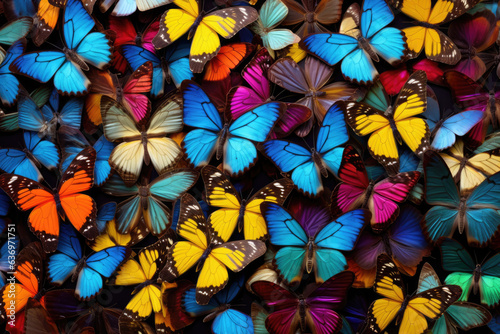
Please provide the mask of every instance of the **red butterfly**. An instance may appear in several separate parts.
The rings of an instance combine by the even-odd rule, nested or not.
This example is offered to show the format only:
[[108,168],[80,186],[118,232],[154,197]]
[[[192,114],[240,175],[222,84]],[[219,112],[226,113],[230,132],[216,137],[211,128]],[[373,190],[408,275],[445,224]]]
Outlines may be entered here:
[[248,43],[234,43],[228,45],[222,46],[216,56],[206,65],[205,70],[204,80],[209,81],[218,81],[223,80],[229,77],[230,71],[237,67],[253,50],[253,45]]
[[375,231],[381,231],[388,225],[392,223],[399,213],[399,206],[395,203],[400,203],[406,200],[411,190],[417,182],[420,176],[420,172],[416,171],[401,173],[394,175],[376,183],[370,180],[361,157],[352,146],[347,146],[344,151],[342,161],[338,173],[339,178],[344,181],[337,186],[332,194],[332,208],[334,212],[340,212],[344,213],[359,207],[368,207],[372,214],[371,225]]
[[83,236],[92,241],[98,234],[96,223],[96,204],[90,196],[80,193],[92,188],[94,177],[94,166],[96,158],[96,150],[92,147],[87,147],[76,156],[63,175],[57,189],[53,191],[35,181],[18,175],[10,174],[0,175],[0,188],[6,192],[20,210],[25,211],[33,209],[28,218],[28,223],[31,229],[41,241],[44,251],[48,253],[53,252],[57,249],[59,230],[59,218],[68,220]]

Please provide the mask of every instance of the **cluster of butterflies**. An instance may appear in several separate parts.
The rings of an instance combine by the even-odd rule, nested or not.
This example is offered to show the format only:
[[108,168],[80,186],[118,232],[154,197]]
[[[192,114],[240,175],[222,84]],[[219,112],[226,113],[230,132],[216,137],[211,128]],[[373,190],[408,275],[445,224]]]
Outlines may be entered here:
[[473,329],[480,333],[500,333],[500,87],[500,9],[497,3],[462,0],[216,0],[5,0],[1,1],[0,54],[0,235],[0,321],[9,333],[146,333],[203,332],[243,334],[349,333],[454,334]]

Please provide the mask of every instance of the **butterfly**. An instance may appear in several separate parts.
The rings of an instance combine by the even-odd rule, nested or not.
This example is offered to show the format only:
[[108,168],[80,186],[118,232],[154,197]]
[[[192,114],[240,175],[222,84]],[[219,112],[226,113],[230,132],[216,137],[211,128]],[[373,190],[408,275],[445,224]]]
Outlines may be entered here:
[[123,85],[119,82],[117,76],[111,74],[107,71],[90,70],[87,75],[92,84],[90,92],[86,99],[85,105],[88,117],[94,126],[99,126],[102,122],[100,107],[100,100],[103,95],[110,97],[118,102],[126,109],[136,122],[140,122],[143,119],[148,116],[151,111],[151,102],[144,94],[149,93],[152,87],[152,79],[153,67],[151,62],[146,62],[134,71]]
[[[39,0],[37,4],[36,14],[34,16],[33,41],[36,46],[40,46],[50,37],[58,22],[60,12],[65,10],[67,4],[67,0],[60,0],[56,1],[48,0]],[[81,0],[83,6],[90,15],[92,13],[94,4],[96,0]],[[32,14],[27,16],[33,16]]]
[[382,333],[393,320],[396,319],[396,325],[399,325],[399,334],[417,334],[424,333],[428,326],[426,317],[432,320],[436,320],[443,315],[447,308],[457,300],[462,292],[460,287],[455,285],[445,285],[419,292],[415,295],[406,295],[401,275],[396,266],[387,255],[383,254],[378,257],[377,264],[377,274],[374,287],[375,292],[385,297],[375,300],[369,307],[365,329],[364,333]]
[[[155,326],[158,333],[164,332],[166,333],[178,331],[188,326],[194,322],[195,318],[191,317],[184,309],[182,306],[182,300],[186,291],[196,286],[193,283],[187,280],[177,280],[172,283],[163,282],[161,288],[163,295],[163,307],[162,312],[155,313]],[[195,296],[193,296],[193,301],[195,300]]]
[[442,237],[452,237],[456,229],[462,234],[466,230],[468,244],[482,247],[486,246],[496,232],[500,224],[500,202],[499,198],[500,186],[500,172],[488,177],[471,192],[465,195],[461,195],[453,179],[452,174],[439,154],[432,153],[424,158],[425,186],[426,203],[434,206],[426,214],[422,223],[424,231],[429,240],[435,243]]
[[99,207],[98,212],[97,210],[96,224],[99,231],[100,236],[104,233],[105,233],[108,222],[109,222],[114,219],[116,211],[117,205],[115,202],[108,202]]
[[196,285],[195,301],[202,306],[208,304],[212,296],[224,288],[228,281],[228,275],[227,268],[235,272],[239,272],[251,262],[264,254],[266,250],[265,243],[259,240],[245,240],[228,242],[224,243],[212,230],[210,221],[206,221],[198,202],[190,194],[185,194],[181,199],[181,215],[177,228],[177,233],[188,241],[177,241],[168,251],[166,266],[160,271],[159,278],[164,281],[171,282],[196,264],[196,271],[200,271]]
[[138,33],[135,28],[130,19],[126,17],[119,17],[111,15],[108,17],[110,29],[117,35],[114,41],[114,48],[112,66],[116,71],[122,74],[126,72],[127,68],[127,61],[120,52],[120,46],[130,44],[139,46],[149,51],[154,54],[156,50],[152,44],[152,40],[159,30],[159,19],[156,19],[149,24],[143,31]]
[[[58,131],[58,140],[61,151],[61,156],[60,171],[62,172],[66,171],[73,160],[83,149],[90,146],[84,135],[78,130],[64,126],[62,126]],[[111,167],[108,161],[111,153],[114,148],[114,144],[106,140],[105,136],[101,135],[93,146],[96,151],[96,158],[94,172],[94,184],[97,186],[102,186],[110,176],[112,172]]]
[[239,292],[244,283],[243,276],[239,276],[231,285],[220,291],[212,297],[207,305],[199,305],[196,301],[196,288],[194,287],[186,290],[182,297],[182,306],[186,313],[194,317],[205,315],[203,321],[206,322],[213,320],[211,328],[214,334],[234,333],[235,334],[254,334],[254,330],[252,320],[250,316],[234,309],[230,308],[231,304]]
[[157,236],[162,235],[171,226],[171,215],[170,210],[161,202],[166,201],[173,202],[194,185],[198,178],[198,172],[187,169],[176,169],[169,172],[162,174],[149,184],[136,184],[128,188],[119,177],[113,177],[102,187],[104,192],[114,196],[133,196],[118,205],[115,217],[119,232],[123,234],[127,233],[136,227],[142,219],[150,232]]
[[[432,332],[436,334],[458,334],[458,329],[465,331],[478,327],[484,326],[490,321],[492,317],[488,310],[481,306],[473,303],[463,302],[458,301],[449,306],[445,313],[433,324]],[[421,270],[417,293],[438,287],[442,285],[436,273],[430,264],[425,263]]]
[[352,256],[355,262],[363,269],[367,270],[376,268],[377,259],[380,254],[387,254],[397,266],[400,271],[405,274],[411,276],[415,275],[417,266],[421,262],[423,257],[430,254],[430,248],[427,242],[420,226],[422,216],[418,210],[408,205],[403,207],[393,224],[379,234],[366,230],[363,231],[353,251]]
[[0,291],[0,321],[5,322],[10,314],[10,307],[13,303],[15,314],[20,314],[25,307],[30,298],[35,298],[42,289],[43,281],[43,262],[45,259],[45,255],[39,242],[33,242],[23,247],[16,258],[15,267],[10,271],[14,272],[14,276],[18,283],[14,283],[14,294],[10,290],[10,284],[5,285]]
[[251,305],[251,315],[254,331],[255,334],[269,334],[268,330],[266,329],[265,322],[269,314],[265,308],[258,303],[254,301]]
[[34,132],[25,131],[23,135],[25,146],[25,148],[21,150],[9,148],[5,149],[0,149],[0,169],[5,172],[16,174],[35,181],[41,182],[43,179],[39,169],[42,165],[49,169],[55,170],[59,163],[60,157],[58,149],[54,143],[47,140],[43,140]]
[[221,47],[217,55],[208,62],[205,68],[205,73],[203,79],[209,81],[218,81],[227,79],[230,75],[230,71],[236,68],[253,50],[253,45],[248,43],[233,43]]
[[280,50],[291,44],[298,43],[301,38],[288,29],[274,29],[288,16],[288,9],[284,2],[280,0],[266,0],[259,11],[259,17],[256,22],[252,24],[252,30],[258,35],[260,35],[264,47],[273,54],[275,50]]
[[177,143],[165,135],[179,132],[182,128],[182,110],[180,102],[175,96],[161,102],[145,125],[144,122],[137,124],[125,108],[114,100],[106,96],[101,96],[101,107],[104,135],[109,142],[120,142],[113,150],[109,158],[110,165],[117,172],[127,185],[131,185],[136,182],[142,169],[144,162],[148,167],[151,163],[160,175],[175,164],[180,157],[181,150]]
[[15,59],[23,54],[25,50],[26,44],[26,39],[20,39],[9,47],[5,56],[0,64],[0,79],[3,83],[0,87],[0,99],[4,106],[13,106],[17,100],[19,96],[22,87],[19,81],[13,74],[10,68],[11,65]]
[[455,183],[459,183],[459,188],[461,193],[470,192],[488,177],[500,171],[500,151],[496,150],[492,150],[483,152],[473,152],[478,154],[467,156],[465,150],[463,141],[458,141],[446,152],[439,153],[450,170]]
[[430,132],[427,123],[422,119],[414,116],[421,114],[426,110],[427,102],[426,74],[422,71],[416,71],[410,77],[396,99],[394,106],[390,105],[389,96],[377,85],[365,98],[365,102],[346,102],[346,121],[358,136],[364,136],[370,134],[367,145],[372,156],[392,174],[396,173],[399,168],[399,155],[396,141],[400,143],[405,142],[414,153],[420,156],[428,149]]
[[307,57],[303,65],[299,65],[289,58],[280,58],[269,68],[268,73],[269,80],[281,87],[291,92],[306,95],[295,103],[304,105],[312,111],[314,116],[298,130],[299,136],[305,136],[310,132],[315,120],[319,123],[323,120],[328,109],[338,100],[347,100],[356,97],[359,93],[359,89],[345,82],[337,82],[326,85],[333,73],[333,69],[320,61],[312,57]]
[[6,174],[0,175],[0,186],[9,196],[20,210],[25,211],[33,209],[28,218],[28,224],[33,233],[41,240],[43,248],[47,253],[56,251],[59,235],[59,218],[66,219],[83,235],[88,239],[92,240],[99,234],[95,224],[96,212],[96,204],[90,196],[80,193],[91,188],[93,184],[94,167],[96,152],[91,146],[81,151],[75,158],[60,179],[58,187],[53,191],[37,182],[15,174]]
[[[9,22],[1,27],[0,28],[0,44],[11,45],[22,38],[26,37],[26,36],[30,31],[33,25],[33,20],[29,17],[21,17],[13,21]],[[0,46],[0,64],[5,59],[6,55],[6,51]]]
[[149,233],[148,229],[144,225],[142,222],[137,226],[133,229],[131,229],[128,233],[124,234],[119,233],[117,228],[115,219],[111,219],[106,223],[104,231],[98,236],[93,240],[87,242],[90,247],[93,251],[97,252],[103,249],[115,246],[133,246],[145,238]]
[[425,58],[413,64],[407,62],[399,66],[395,69],[385,71],[379,75],[379,79],[387,94],[392,95],[390,96],[398,95],[412,73],[418,70],[425,71],[429,82],[439,85],[445,85],[444,80],[444,70],[440,68],[438,63]]
[[65,126],[76,129],[80,129],[84,101],[79,98],[71,98],[59,111],[59,93],[54,89],[49,98],[48,103],[39,108],[34,100],[29,96],[23,95],[19,98],[18,107],[18,124],[21,129],[37,132],[40,137],[55,138],[57,126]]
[[95,297],[102,289],[104,283],[102,277],[109,278],[116,271],[119,266],[127,260],[131,253],[129,248],[121,246],[110,247],[95,253],[89,256],[83,256],[82,249],[78,237],[71,225],[61,224],[60,239],[57,249],[58,252],[50,257],[47,266],[47,274],[50,282],[58,286],[62,284],[71,276],[72,282],[77,281],[75,291],[75,296],[80,300],[89,300]]
[[105,12],[114,4],[116,4],[111,14],[113,16],[117,16],[119,17],[124,16],[128,16],[134,13],[138,8],[141,12],[150,10],[167,4],[171,2],[170,0],[156,0],[152,1],[144,0],[105,0],[101,2],[100,7],[101,12]]
[[124,45],[120,47],[121,53],[130,65],[133,70],[136,70],[146,62],[151,61],[153,65],[152,84],[151,93],[152,97],[157,97],[163,95],[164,91],[164,84],[166,80],[170,84],[170,77],[177,88],[179,88],[183,80],[189,80],[193,78],[193,74],[189,67],[189,60],[187,57],[189,54],[189,45],[185,40],[181,40],[169,46],[165,55],[161,57],[150,51],[142,47],[134,45]]
[[97,302],[95,302],[88,307],[83,314],[78,317],[72,324],[68,331],[71,333],[92,334],[97,333],[118,334],[122,334],[119,328],[119,320],[122,313],[122,309],[112,308],[106,308]]
[[233,176],[242,174],[257,161],[257,150],[254,143],[263,142],[284,110],[285,104],[277,102],[271,102],[260,105],[233,120],[230,115],[226,115],[224,123],[216,108],[204,91],[194,81],[184,81],[181,87],[183,99],[184,124],[194,128],[185,137],[182,143],[188,162],[197,167],[207,165],[215,152],[218,160],[224,156],[223,163],[223,171]]
[[161,49],[167,46],[182,36],[189,31],[188,39],[193,38],[189,55],[189,63],[191,71],[195,73],[201,73],[206,63],[216,55],[220,48],[220,41],[218,35],[220,35],[226,39],[230,39],[239,32],[242,28],[255,21],[258,17],[258,13],[254,8],[237,6],[235,7],[226,8],[205,14],[200,11],[200,3],[196,0],[174,0],[173,2],[181,9],[168,9],[162,16],[160,20],[160,30],[152,42],[157,49]]
[[451,65],[453,65],[460,61],[461,57],[460,51],[450,38],[443,33],[438,29],[440,25],[444,24],[456,18],[475,6],[478,0],[455,1],[438,0],[432,8],[431,0],[418,1],[420,0],[391,0],[392,5],[416,21],[413,26],[402,29],[406,36],[410,58],[416,58],[425,47],[426,57],[431,60]]
[[456,103],[462,108],[485,111],[482,125],[474,128],[468,135],[468,139],[473,145],[478,146],[484,141],[486,135],[489,131],[490,126],[496,131],[500,126],[500,91],[493,90],[488,90],[484,87],[467,76],[459,72],[450,70],[445,73],[445,80],[449,87]]
[[341,330],[342,324],[342,320],[340,315],[336,311],[342,309],[347,299],[347,293],[352,284],[355,276],[350,272],[344,271],[332,277],[311,291],[298,295],[274,283],[265,281],[259,281],[252,284],[252,289],[264,302],[266,306],[272,310],[265,322],[265,326],[269,333],[296,333],[297,331],[306,332],[307,327],[311,332],[320,334],[337,333]]
[[494,14],[488,10],[484,10],[473,14],[467,13],[451,23],[448,30],[448,35],[455,43],[461,54],[462,58],[456,65],[454,69],[468,76],[476,81],[482,77],[487,70],[487,66],[481,56],[483,51],[491,47],[497,39],[498,35],[498,28],[496,25],[496,19]]
[[309,274],[314,270],[315,278],[317,283],[323,282],[334,275],[344,270],[347,266],[345,258],[341,251],[349,251],[353,250],[361,231],[370,217],[369,211],[362,209],[353,210],[335,219],[331,219],[327,210],[322,208],[312,209],[304,209],[299,220],[294,219],[291,214],[276,203],[264,202],[261,206],[262,213],[266,221],[272,245],[281,247],[277,252],[273,261],[279,273],[287,283],[300,283],[304,270]]
[[323,26],[331,25],[339,21],[341,17],[343,0],[322,0],[317,4],[311,0],[302,0],[300,4],[294,0],[283,0],[287,7],[289,12],[282,24],[285,25],[294,25],[301,24],[297,31],[295,32],[299,37],[303,38],[311,34],[318,33],[327,33],[331,32]]
[[401,30],[391,27],[385,27],[394,20],[394,15],[385,0],[365,0],[361,11],[358,4],[352,4],[348,9],[342,21],[339,34],[322,33],[306,36],[300,43],[301,48],[316,56],[331,66],[341,61],[341,72],[347,80],[363,84],[372,83],[379,74],[373,64],[372,60],[378,62],[380,56],[393,66],[406,57],[407,47],[405,35]]
[[482,263],[478,264],[473,260],[467,250],[458,242],[449,238],[445,238],[440,245],[442,257],[442,263],[444,271],[452,271],[453,273],[449,274],[445,280],[445,284],[458,284],[462,289],[462,294],[459,300],[464,302],[468,299],[471,289],[476,295],[479,289],[481,297],[481,303],[485,305],[490,309],[498,305],[500,301],[500,272],[499,268],[500,254],[498,253]]
[[33,79],[44,83],[54,77],[54,86],[61,95],[82,95],[88,93],[90,82],[83,72],[89,69],[89,64],[98,68],[102,69],[112,61],[111,42],[104,33],[91,31],[95,24],[93,18],[87,13],[82,2],[75,0],[67,0],[64,12],[63,28],[65,47],[63,51],[36,51],[27,53],[15,59],[9,67],[13,72],[25,75]]
[[156,283],[158,271],[164,266],[168,250],[176,240],[175,233],[170,229],[166,235],[153,244],[142,249],[137,256],[138,261],[132,258],[126,261],[117,271],[112,283],[119,286],[137,285],[132,293],[132,297],[123,311],[122,316],[132,321],[140,321],[146,319],[153,312],[161,312],[162,308],[162,292],[159,285]]
[[441,151],[452,147],[455,143],[458,136],[463,136],[473,128],[476,124],[482,120],[483,116],[483,112],[479,110],[465,110],[447,117],[441,117],[439,106],[437,99],[435,96],[428,96],[427,103],[427,110],[422,114],[426,119],[432,138],[431,148],[437,151]]
[[291,173],[291,179],[300,192],[312,197],[317,197],[323,192],[324,188],[322,183],[321,176],[328,177],[328,171],[336,174],[338,170],[344,148],[339,146],[345,143],[349,139],[348,130],[344,118],[344,102],[338,101],[330,107],[323,120],[316,137],[315,147],[311,149],[307,149],[301,146],[291,142],[283,140],[272,140],[266,141],[263,145],[264,152],[278,167],[284,173]]
[[332,208],[334,212],[346,212],[355,208],[362,207],[367,207],[372,214],[371,222],[371,226],[374,231],[379,232],[392,223],[399,213],[399,208],[397,204],[405,201],[412,189],[418,181],[420,177],[420,172],[414,171],[399,173],[377,182],[369,179],[365,168],[360,156],[352,146],[347,146],[344,151],[341,164],[338,172],[338,176],[342,182],[335,189],[331,196],[332,204]]
[[208,205],[221,208],[210,214],[210,219],[212,227],[217,236],[224,241],[228,241],[237,225],[239,231],[244,231],[245,240],[265,239],[267,236],[267,231],[266,224],[260,210],[261,203],[266,202],[272,202],[282,205],[290,193],[293,189],[293,184],[291,180],[287,179],[281,179],[272,182],[257,192],[249,200],[242,200],[228,178],[224,176],[222,172],[213,166],[208,165],[203,168],[201,173],[205,186],[206,200]]
[[[247,111],[252,109],[275,98],[271,94],[271,87],[270,82],[267,77],[269,67],[274,61],[267,49],[261,48],[254,56],[241,72],[242,78],[247,82],[250,87],[243,86],[239,86],[232,88],[227,95],[227,106],[233,118],[237,118]],[[274,139],[288,136],[291,132],[311,118],[311,110],[306,106],[294,103],[287,103],[287,110],[277,122],[270,134],[270,138]]]

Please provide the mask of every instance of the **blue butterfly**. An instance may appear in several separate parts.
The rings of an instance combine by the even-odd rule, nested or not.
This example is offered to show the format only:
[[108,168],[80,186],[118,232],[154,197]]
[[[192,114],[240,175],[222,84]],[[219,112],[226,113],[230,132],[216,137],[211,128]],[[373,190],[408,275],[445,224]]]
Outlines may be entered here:
[[[435,321],[432,330],[433,334],[458,334],[458,328],[464,331],[477,327],[485,326],[491,319],[491,314],[483,307],[474,303],[462,302],[459,301],[449,306],[440,318]],[[438,287],[442,285],[436,273],[430,264],[426,263],[422,268],[418,285],[417,293]]]
[[79,98],[73,98],[68,101],[59,112],[59,95],[55,89],[51,94],[48,103],[39,108],[33,99],[26,95],[21,96],[18,105],[18,124],[21,129],[38,132],[41,138],[47,136],[54,139],[58,123],[62,126],[67,126],[72,128],[79,129],[81,124],[82,112],[84,101]]
[[184,80],[189,80],[193,78],[193,74],[190,69],[188,55],[189,57],[190,45],[187,41],[181,41],[168,48],[164,57],[160,57],[146,49],[135,45],[123,45],[120,49],[122,54],[134,71],[149,60],[153,65],[153,80],[151,94],[154,97],[161,96],[164,92],[164,86],[165,80],[170,84],[170,77],[177,88],[178,88]]
[[270,244],[281,247],[277,252],[273,260],[279,273],[286,282],[300,282],[305,268],[309,274],[314,269],[317,284],[323,282],[338,273],[346,269],[347,265],[346,258],[340,251],[352,251],[361,232],[361,231],[371,216],[369,211],[364,209],[357,209],[346,213],[334,220],[330,218],[328,213],[324,210],[303,215],[305,221],[298,222],[292,215],[279,205],[269,202],[262,202],[261,207],[262,213],[267,225],[270,237]]
[[246,112],[234,120],[228,120],[224,123],[217,109],[203,90],[193,81],[184,81],[181,88],[183,96],[184,125],[195,128],[186,135],[182,143],[187,156],[187,160],[196,167],[207,165],[215,152],[218,160],[224,155],[223,164],[224,171],[234,176],[242,173],[252,165],[257,159],[257,151],[254,142],[263,142],[286,107],[283,103],[275,102],[270,102],[259,106],[252,110]]
[[21,39],[13,44],[7,51],[7,53],[3,61],[0,65],[0,82],[2,83],[0,86],[0,98],[3,105],[8,106],[12,106],[17,100],[20,90],[21,85],[16,77],[11,73],[10,66],[15,59],[23,54],[25,50],[26,44],[26,39]]
[[284,173],[292,172],[291,179],[300,191],[311,196],[317,196],[324,190],[321,178],[329,176],[327,170],[337,175],[341,161],[344,148],[339,146],[345,143],[349,138],[348,130],[345,122],[344,115],[345,108],[343,101],[338,101],[329,108],[324,118],[317,135],[315,148],[310,150],[296,144],[282,140],[271,140],[264,143],[264,150],[266,154],[279,168]]
[[[69,166],[78,153],[80,153],[82,149],[90,145],[85,137],[78,129],[70,128],[66,126],[62,126],[58,132],[58,138],[62,151],[61,164],[60,168],[63,173]],[[94,144],[93,146],[96,151],[96,159],[94,171],[94,184],[97,186],[102,186],[107,180],[111,174],[111,167],[108,162],[111,153],[114,149],[115,145],[107,140],[103,134]]]
[[9,238],[3,245],[0,250],[0,289],[6,284],[6,278],[4,274],[5,273],[14,271],[14,266],[13,268],[14,261],[20,249],[20,241],[18,235],[14,233],[14,238]]
[[59,243],[57,249],[58,253],[51,256],[48,262],[48,273],[49,281],[56,285],[61,285],[72,275],[72,282],[77,280],[75,292],[75,296],[81,300],[88,300],[94,297],[100,292],[103,287],[103,278],[109,278],[121,264],[125,262],[131,254],[131,250],[127,247],[117,246],[107,248],[88,256],[83,256],[81,244],[73,227],[68,224],[61,224],[60,229]]
[[405,35],[401,30],[386,26],[394,20],[394,15],[385,0],[364,0],[361,13],[358,3],[352,4],[348,9],[340,27],[340,33],[320,33],[307,36],[299,43],[303,49],[316,56],[332,66],[342,60],[341,71],[345,78],[351,81],[367,84],[372,82],[379,75],[372,61],[379,61],[379,55],[388,62],[393,65],[403,60],[407,53],[407,45]]
[[422,114],[425,118],[431,132],[431,136],[433,139],[431,146],[434,150],[441,151],[449,148],[454,145],[458,136],[463,136],[473,128],[483,117],[483,112],[479,110],[466,110],[455,114],[447,118],[441,117],[438,101],[435,97],[429,96],[427,99],[427,110]]
[[110,221],[114,219],[116,211],[117,205],[115,202],[108,202],[99,208],[97,213],[96,224],[100,234],[104,233],[106,229],[106,224]]
[[452,237],[456,229],[461,233],[466,232],[468,243],[479,246],[485,246],[492,238],[500,225],[500,172],[488,177],[469,194],[461,195],[451,173],[446,164],[439,154],[432,152],[424,158],[425,185],[425,195],[427,203],[434,206],[426,214],[422,223],[423,228],[429,240],[435,243],[442,237]]
[[104,33],[98,32],[91,32],[95,24],[93,19],[88,13],[80,0],[68,0],[64,12],[63,28],[65,47],[62,51],[40,51],[27,53],[17,58],[10,67],[13,71],[27,76],[44,83],[54,77],[54,86],[61,95],[82,95],[88,93],[90,81],[83,72],[89,69],[89,64],[102,69],[111,62],[112,56],[111,48],[112,43]]
[[0,149],[0,170],[9,173],[20,175],[39,182],[43,179],[39,169],[42,165],[49,169],[55,169],[59,163],[59,152],[55,144],[47,140],[43,140],[34,132],[24,131],[24,140],[26,148],[22,150],[14,149]]
[[243,276],[240,276],[235,282],[213,296],[207,305],[201,305],[196,302],[196,288],[192,287],[185,292],[182,297],[182,305],[185,312],[194,317],[206,315],[203,321],[206,322],[213,319],[212,328],[212,333],[217,334],[224,334],[228,333],[235,334],[254,334],[254,329],[252,319],[250,316],[236,310],[229,308],[230,304],[237,295],[244,283]]

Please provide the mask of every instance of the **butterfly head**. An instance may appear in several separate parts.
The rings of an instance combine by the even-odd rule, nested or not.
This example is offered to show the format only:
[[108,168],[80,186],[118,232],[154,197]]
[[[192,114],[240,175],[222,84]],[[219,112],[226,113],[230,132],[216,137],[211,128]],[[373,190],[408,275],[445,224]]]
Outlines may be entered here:
[[316,22],[316,13],[314,12],[307,12],[304,17],[305,17],[305,21],[309,23],[313,23]]
[[370,44],[367,39],[366,40],[363,36],[359,35],[357,38],[358,40],[358,44],[359,48],[360,48],[367,52],[372,60],[377,62],[379,61],[379,57]]
[[89,67],[88,66],[82,58],[73,50],[65,47],[63,50],[63,51],[65,54],[67,60],[70,61],[71,61],[79,65],[81,69],[85,71],[89,71]]
[[318,90],[317,90],[314,88],[310,88],[308,92],[307,92],[305,96],[308,97],[313,97],[311,98],[320,97],[326,95],[326,92]]

